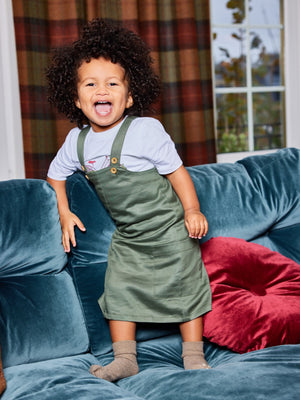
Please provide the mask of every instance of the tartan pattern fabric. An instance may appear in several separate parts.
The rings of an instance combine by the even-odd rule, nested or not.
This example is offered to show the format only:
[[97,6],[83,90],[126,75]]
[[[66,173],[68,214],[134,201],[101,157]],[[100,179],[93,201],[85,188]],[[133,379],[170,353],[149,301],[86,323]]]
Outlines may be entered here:
[[216,158],[213,117],[213,103],[211,69],[209,11],[209,0],[30,0],[12,0],[14,17],[20,89],[26,177],[31,178],[45,178],[50,162],[73,125],[48,104],[45,74],[52,48],[67,44],[77,39],[82,25],[88,20],[99,17],[110,20],[122,21],[124,26],[138,33],[152,49],[152,55],[155,61],[155,68],[162,81],[163,88],[160,100],[155,106],[156,115],[175,142],[178,151],[186,166],[214,162]]

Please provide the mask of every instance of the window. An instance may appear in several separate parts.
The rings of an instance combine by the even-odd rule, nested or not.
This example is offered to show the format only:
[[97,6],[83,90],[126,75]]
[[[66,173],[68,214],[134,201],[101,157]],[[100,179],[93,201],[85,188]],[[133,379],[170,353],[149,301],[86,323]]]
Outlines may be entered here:
[[247,152],[262,150],[277,149],[285,146],[285,94],[283,44],[283,0],[210,0],[214,92],[215,106],[215,122],[218,153]]

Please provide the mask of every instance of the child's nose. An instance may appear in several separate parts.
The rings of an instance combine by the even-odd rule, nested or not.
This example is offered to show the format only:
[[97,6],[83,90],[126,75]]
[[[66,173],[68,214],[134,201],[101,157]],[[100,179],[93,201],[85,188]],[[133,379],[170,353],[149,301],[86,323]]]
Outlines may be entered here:
[[101,95],[109,94],[108,93],[108,87],[105,85],[99,85],[97,89],[97,93]]

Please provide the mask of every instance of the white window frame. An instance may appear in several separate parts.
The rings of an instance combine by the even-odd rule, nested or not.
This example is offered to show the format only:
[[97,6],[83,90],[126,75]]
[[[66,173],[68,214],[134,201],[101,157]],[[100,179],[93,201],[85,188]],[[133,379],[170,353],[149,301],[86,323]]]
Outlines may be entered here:
[[[14,28],[13,21],[12,3],[11,0],[5,1],[1,0],[0,28],[0,119],[2,127],[0,131],[0,180],[4,180],[25,177],[20,100]],[[285,44],[284,53],[285,75],[285,82],[286,126],[286,146],[300,148],[300,136],[299,132],[300,118],[299,106],[300,102],[300,81],[299,77],[300,65],[300,51],[299,47],[300,39],[300,4],[299,0],[284,0],[284,18]],[[253,154],[261,154],[267,153],[263,151],[253,152],[233,153],[221,154],[217,156],[217,162],[233,162],[237,160]]]

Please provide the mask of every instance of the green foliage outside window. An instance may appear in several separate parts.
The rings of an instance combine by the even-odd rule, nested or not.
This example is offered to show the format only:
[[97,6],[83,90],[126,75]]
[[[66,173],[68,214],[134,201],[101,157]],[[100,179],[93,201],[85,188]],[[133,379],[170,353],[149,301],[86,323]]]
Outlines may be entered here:
[[248,142],[247,135],[243,133],[242,133],[238,135],[235,133],[225,132],[220,136],[220,140],[218,142],[218,153],[242,152],[248,150]]
[[[216,88],[243,88],[247,87],[247,60],[245,49],[247,38],[246,30],[238,25],[234,28],[234,25],[243,23],[245,19],[245,2],[240,0],[228,0],[225,7],[231,12],[233,25],[232,29],[224,27],[216,28],[213,33],[213,38],[219,57],[215,65],[215,80]],[[227,92],[223,91],[216,95],[218,153],[249,151],[248,134],[248,118],[247,95],[243,89],[241,91]],[[266,92],[260,91],[260,93],[252,93],[253,127],[254,150],[277,148],[283,146],[283,97],[280,92]],[[249,33],[249,41],[250,51],[254,56],[251,65],[251,75],[252,87],[258,86],[263,87],[281,85],[280,48],[278,49],[279,53],[270,51],[264,43],[265,28],[254,28]],[[280,40],[276,37],[281,31],[268,28],[269,35],[272,35],[276,43],[280,45]],[[251,10],[251,0],[247,2]]]

